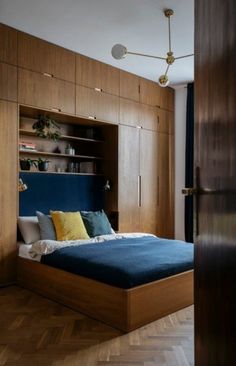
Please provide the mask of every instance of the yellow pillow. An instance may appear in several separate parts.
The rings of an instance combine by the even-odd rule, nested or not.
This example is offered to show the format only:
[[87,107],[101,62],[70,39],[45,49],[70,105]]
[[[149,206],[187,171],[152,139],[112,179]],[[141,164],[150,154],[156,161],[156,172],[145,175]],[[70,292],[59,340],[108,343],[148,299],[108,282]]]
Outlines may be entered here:
[[81,217],[80,212],[69,212],[55,211],[51,211],[51,216],[55,227],[57,239],[58,241],[71,240],[89,239],[89,237],[85,228],[83,221]]

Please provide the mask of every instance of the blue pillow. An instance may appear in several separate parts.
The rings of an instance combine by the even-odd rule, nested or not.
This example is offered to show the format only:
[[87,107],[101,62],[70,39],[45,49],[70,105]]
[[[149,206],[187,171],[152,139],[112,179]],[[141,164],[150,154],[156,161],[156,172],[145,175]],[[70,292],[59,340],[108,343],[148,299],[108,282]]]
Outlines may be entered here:
[[101,235],[112,234],[112,229],[109,221],[104,211],[102,210],[100,211],[92,212],[81,211],[81,216],[88,234],[91,237],[93,237]]
[[42,213],[43,212],[36,211],[36,213],[38,220],[40,230],[40,234],[41,240],[47,240],[45,239],[52,240],[57,240],[56,238],[56,234],[53,222],[51,217]]

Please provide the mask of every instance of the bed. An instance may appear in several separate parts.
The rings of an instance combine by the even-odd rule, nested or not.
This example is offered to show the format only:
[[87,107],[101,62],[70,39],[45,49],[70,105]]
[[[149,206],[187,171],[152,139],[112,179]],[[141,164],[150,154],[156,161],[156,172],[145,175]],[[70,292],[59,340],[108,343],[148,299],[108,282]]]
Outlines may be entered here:
[[18,281],[20,285],[35,291],[48,298],[52,299],[114,327],[126,332],[130,331],[187,306],[193,304],[193,244],[158,238],[152,235],[142,234],[112,234],[82,243],[57,243],[50,241],[36,244],[34,248],[28,246],[28,251],[22,246],[20,251],[21,255],[18,259]]

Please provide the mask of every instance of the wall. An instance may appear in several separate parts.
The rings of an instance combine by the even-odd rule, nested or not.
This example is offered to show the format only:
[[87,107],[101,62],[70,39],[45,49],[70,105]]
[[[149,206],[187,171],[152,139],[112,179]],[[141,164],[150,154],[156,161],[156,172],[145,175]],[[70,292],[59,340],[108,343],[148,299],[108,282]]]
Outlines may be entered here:
[[186,110],[187,90],[186,86],[181,86],[176,89],[175,98],[175,238],[183,240],[185,239],[184,228],[184,197],[181,192],[181,190],[185,185],[185,154],[186,132]]

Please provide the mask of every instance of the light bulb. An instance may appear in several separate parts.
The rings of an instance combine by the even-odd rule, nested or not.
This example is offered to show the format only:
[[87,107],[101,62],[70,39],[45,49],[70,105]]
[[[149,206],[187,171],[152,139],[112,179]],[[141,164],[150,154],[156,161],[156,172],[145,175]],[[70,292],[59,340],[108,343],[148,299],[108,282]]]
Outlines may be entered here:
[[159,77],[158,84],[162,87],[167,87],[169,83],[169,80],[167,75],[162,75]]
[[118,60],[124,58],[126,56],[127,52],[127,48],[124,46],[120,44],[117,44],[112,47],[111,53],[113,57],[114,58]]

